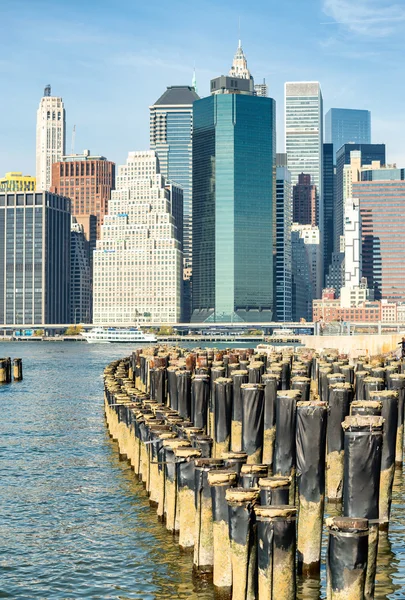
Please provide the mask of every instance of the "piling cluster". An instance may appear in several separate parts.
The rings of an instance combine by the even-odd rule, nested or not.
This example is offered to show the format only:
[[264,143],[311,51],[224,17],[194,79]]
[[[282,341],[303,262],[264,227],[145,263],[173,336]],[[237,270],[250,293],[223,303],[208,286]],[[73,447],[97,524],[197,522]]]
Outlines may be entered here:
[[192,552],[195,575],[212,578],[217,594],[233,600],[292,600],[296,595],[296,575],[319,578],[325,501],[334,502],[334,518],[326,520],[328,535],[327,570],[328,599],[373,599],[379,531],[388,530],[395,465],[402,465],[405,381],[402,363],[391,357],[359,358],[354,364],[332,349],[319,354],[312,350],[284,348],[280,351],[228,350],[186,350],[160,346],[136,351],[129,357],[109,364],[104,371],[106,417],[110,434],[118,443],[120,454],[127,459],[148,493],[151,506],[156,508],[157,516],[177,538],[182,550]]
[[0,358],[0,384],[8,384],[12,382],[12,380],[17,381],[22,381],[23,377],[22,368],[22,358],[14,358],[13,360],[9,357],[6,358]]

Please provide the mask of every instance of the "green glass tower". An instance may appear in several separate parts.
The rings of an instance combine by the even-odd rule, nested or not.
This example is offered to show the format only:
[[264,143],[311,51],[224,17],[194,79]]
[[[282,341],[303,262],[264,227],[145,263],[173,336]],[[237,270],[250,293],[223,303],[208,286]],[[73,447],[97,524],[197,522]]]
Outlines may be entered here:
[[263,322],[272,320],[274,310],[273,279],[274,228],[275,218],[275,103],[274,99],[254,96],[249,78],[221,77],[211,81],[211,96],[194,102],[193,109],[193,281],[192,322],[212,321],[219,322]]

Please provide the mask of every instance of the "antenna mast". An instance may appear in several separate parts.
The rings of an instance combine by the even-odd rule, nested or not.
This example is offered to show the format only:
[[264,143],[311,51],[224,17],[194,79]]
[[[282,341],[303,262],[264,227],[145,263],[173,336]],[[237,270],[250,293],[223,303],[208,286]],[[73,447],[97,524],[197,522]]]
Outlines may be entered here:
[[73,156],[74,152],[75,144],[76,130],[76,126],[74,125],[73,127],[71,143],[71,153]]

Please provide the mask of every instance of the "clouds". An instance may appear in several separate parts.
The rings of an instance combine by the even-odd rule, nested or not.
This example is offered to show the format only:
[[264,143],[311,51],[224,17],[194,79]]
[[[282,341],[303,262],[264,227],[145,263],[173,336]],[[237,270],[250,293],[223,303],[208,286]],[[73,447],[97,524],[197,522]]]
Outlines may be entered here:
[[332,23],[322,23],[325,25],[334,23],[344,25],[349,31],[358,35],[377,37],[385,37],[395,32],[399,27],[405,23],[405,7],[398,4],[388,2],[385,0],[378,2],[375,0],[323,0],[323,12],[333,19]]

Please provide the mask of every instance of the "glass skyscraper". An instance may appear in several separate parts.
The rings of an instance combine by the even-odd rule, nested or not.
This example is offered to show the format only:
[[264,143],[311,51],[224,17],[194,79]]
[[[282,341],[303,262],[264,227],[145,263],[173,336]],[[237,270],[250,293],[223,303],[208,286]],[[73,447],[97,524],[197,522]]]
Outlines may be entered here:
[[334,221],[333,217],[334,203],[334,190],[335,182],[334,165],[333,144],[325,143],[323,146],[323,195],[324,213],[323,242],[324,264],[324,281],[332,260],[334,233]]
[[334,160],[339,149],[345,144],[351,143],[360,144],[371,144],[371,114],[369,110],[346,109],[331,108],[327,113],[325,117],[325,142],[333,144],[333,152]]
[[276,292],[275,305],[276,317],[278,321],[285,322],[292,321],[292,261],[291,238],[292,212],[292,198],[291,175],[287,167],[287,154],[276,154],[276,255],[275,278],[275,288]]
[[274,315],[273,266],[275,211],[275,101],[270,98],[253,96],[249,88],[249,79],[222,77],[211,82],[212,96],[194,102],[193,115],[193,321],[233,322],[237,321],[256,322],[271,321]]
[[24,193],[0,194],[0,322],[4,324],[29,325],[58,324],[69,323],[70,319],[69,305],[70,301],[70,232],[71,226],[70,199],[46,192],[40,193]]

